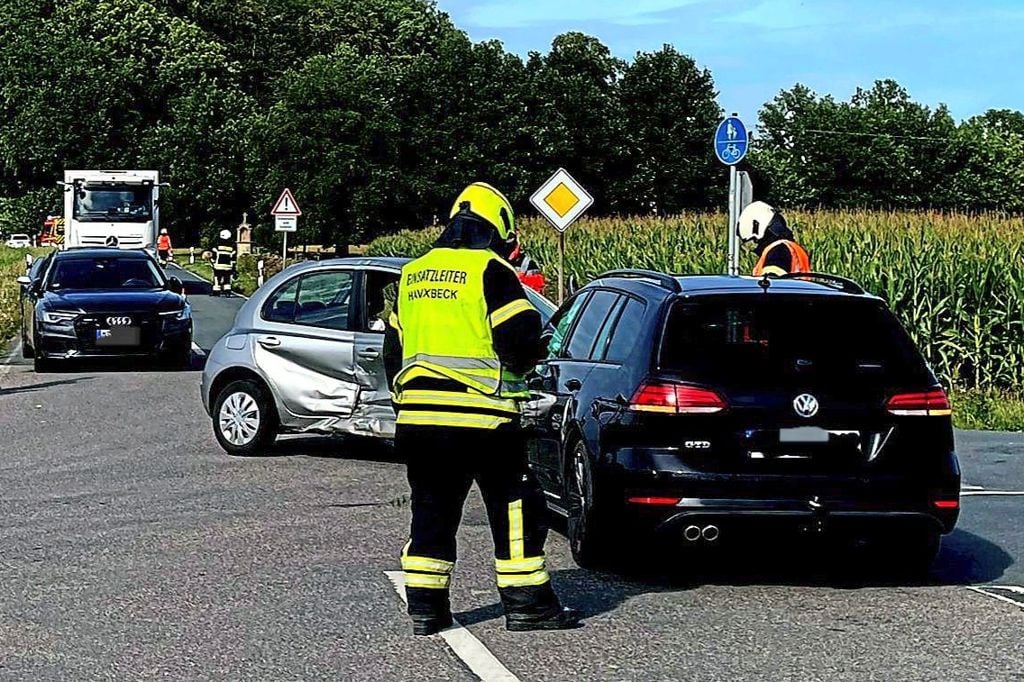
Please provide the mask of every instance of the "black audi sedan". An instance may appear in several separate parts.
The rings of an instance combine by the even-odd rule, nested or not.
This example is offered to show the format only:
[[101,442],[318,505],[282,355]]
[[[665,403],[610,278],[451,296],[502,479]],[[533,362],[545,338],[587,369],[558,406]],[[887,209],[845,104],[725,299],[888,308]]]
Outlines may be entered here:
[[855,548],[881,550],[886,566],[916,573],[932,564],[942,534],[952,531],[959,514],[960,469],[955,451],[949,400],[911,339],[884,302],[848,280],[823,274],[771,279],[716,276],[673,276],[657,272],[622,271],[604,274],[570,298],[548,324],[549,356],[530,380],[533,397],[523,421],[528,429],[530,466],[544,489],[550,509],[566,517],[571,551],[580,566],[594,566],[623,551],[623,540],[649,535],[660,543],[695,548],[742,538],[838,538]]
[[77,248],[52,253],[41,263],[34,264],[27,276],[17,278],[22,287],[22,339],[24,356],[34,358],[36,372],[51,370],[55,362],[90,357],[151,356],[176,365],[186,365],[190,359],[192,340],[192,315],[181,280],[166,277],[147,251],[94,248]]

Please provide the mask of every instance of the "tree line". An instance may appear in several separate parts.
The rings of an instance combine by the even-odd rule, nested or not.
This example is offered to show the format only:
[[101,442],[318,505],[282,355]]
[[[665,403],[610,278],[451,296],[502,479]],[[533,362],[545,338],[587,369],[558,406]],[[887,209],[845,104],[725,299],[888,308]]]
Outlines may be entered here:
[[[475,43],[430,1],[410,0],[20,0],[0,12],[0,230],[35,231],[47,213],[58,212],[60,195],[54,184],[65,168],[156,168],[173,184],[162,205],[164,221],[182,243],[193,243],[249,213],[258,241],[270,241],[269,206],[282,187],[291,186],[304,210],[299,237],[305,242],[343,245],[441,219],[456,191],[468,181],[482,178],[504,189],[523,210],[529,194],[558,166],[566,167],[596,196],[594,212],[609,214],[665,214],[724,205],[724,170],[713,158],[711,135],[722,113],[711,72],[671,46],[621,61],[598,39],[575,32],[556,37],[549,51],[520,58],[493,41]],[[1024,114],[996,110],[957,124],[945,108],[917,104],[899,84],[884,80],[842,102],[798,86],[782,92],[761,110],[753,152],[745,163],[756,179],[758,195],[785,206],[844,206],[1024,210]]]

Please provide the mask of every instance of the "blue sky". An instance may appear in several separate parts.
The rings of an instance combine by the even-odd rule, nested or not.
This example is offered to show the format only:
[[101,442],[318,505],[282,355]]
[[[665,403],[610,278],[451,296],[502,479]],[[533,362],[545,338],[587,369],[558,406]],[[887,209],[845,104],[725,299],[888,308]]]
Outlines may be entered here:
[[575,29],[599,37],[618,56],[629,59],[638,51],[656,50],[668,42],[712,71],[723,107],[753,121],[761,105],[781,90],[801,81],[817,92],[847,99],[857,86],[870,86],[876,79],[892,77],[909,90],[913,99],[929,105],[947,104],[958,120],[994,108],[1024,109],[1024,0],[643,0],[615,1],[588,0],[438,0],[438,6],[475,40],[499,38],[509,50],[524,55],[532,50],[546,52],[554,36]]

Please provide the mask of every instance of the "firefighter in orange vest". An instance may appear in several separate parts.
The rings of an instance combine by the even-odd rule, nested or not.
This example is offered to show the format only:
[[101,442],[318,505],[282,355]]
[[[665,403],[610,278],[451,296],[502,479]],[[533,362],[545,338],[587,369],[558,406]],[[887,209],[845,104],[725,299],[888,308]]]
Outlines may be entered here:
[[791,273],[811,272],[810,261],[807,251],[796,241],[781,212],[764,202],[758,201],[752,203],[743,210],[739,219],[738,232],[741,240],[754,244],[758,260],[753,271],[755,278],[767,275],[779,276]]
[[157,244],[157,249],[159,258],[161,265],[165,265],[173,259],[172,247],[170,239],[166,228],[162,228],[158,237]]

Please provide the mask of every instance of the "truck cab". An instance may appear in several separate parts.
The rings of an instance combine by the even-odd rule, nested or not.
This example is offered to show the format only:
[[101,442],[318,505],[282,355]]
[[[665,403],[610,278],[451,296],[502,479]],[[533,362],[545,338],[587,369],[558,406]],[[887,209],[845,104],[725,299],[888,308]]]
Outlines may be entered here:
[[159,231],[159,171],[121,170],[72,170],[64,172],[64,212],[66,232],[65,247],[99,247],[155,250],[156,238]]

